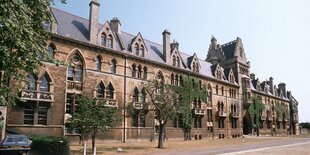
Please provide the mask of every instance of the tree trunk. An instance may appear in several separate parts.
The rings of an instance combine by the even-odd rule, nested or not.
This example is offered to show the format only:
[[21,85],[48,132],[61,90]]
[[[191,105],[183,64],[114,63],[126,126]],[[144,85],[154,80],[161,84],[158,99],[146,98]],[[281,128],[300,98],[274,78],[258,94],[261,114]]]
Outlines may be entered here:
[[95,149],[95,145],[96,135],[96,131],[94,131],[92,137],[92,153],[94,153]]
[[164,130],[164,126],[160,121],[159,130],[158,145],[157,149],[158,148],[163,149],[163,138]]
[[257,138],[259,135],[259,126],[257,129]]

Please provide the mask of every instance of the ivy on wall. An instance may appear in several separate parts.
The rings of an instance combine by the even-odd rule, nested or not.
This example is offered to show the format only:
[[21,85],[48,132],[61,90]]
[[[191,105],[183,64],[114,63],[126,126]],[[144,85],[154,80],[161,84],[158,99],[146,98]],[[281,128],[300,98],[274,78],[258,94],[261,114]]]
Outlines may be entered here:
[[259,113],[265,110],[265,105],[256,97],[258,96],[253,96],[252,99],[253,102],[248,109],[248,111],[250,114],[251,118],[253,118],[254,122],[255,123],[251,126],[254,128],[259,128],[261,124],[260,123],[260,116],[262,115]]

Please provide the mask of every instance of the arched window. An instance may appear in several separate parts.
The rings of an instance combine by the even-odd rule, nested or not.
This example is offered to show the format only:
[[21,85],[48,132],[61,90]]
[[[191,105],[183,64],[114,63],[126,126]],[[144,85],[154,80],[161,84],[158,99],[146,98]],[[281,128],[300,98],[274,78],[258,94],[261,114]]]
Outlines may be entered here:
[[37,86],[35,77],[31,74],[30,74],[27,79],[28,79],[27,91],[28,90],[36,90],[36,88]]
[[105,92],[105,87],[102,81],[97,85],[97,97],[100,98],[105,98],[105,93],[104,90]]
[[222,96],[224,96],[224,89],[223,85],[221,89],[222,93]]
[[180,75],[179,79],[180,77],[180,85],[183,86],[184,86],[184,83],[182,75]]
[[156,93],[163,93],[163,87],[164,81],[164,77],[162,73],[162,72],[159,71],[156,76]]
[[175,85],[177,85],[178,87],[179,83],[179,79],[177,73],[175,76]]
[[173,85],[175,84],[174,76],[173,72],[171,75],[171,83],[170,81],[171,85]]
[[55,51],[55,47],[53,45],[49,45],[48,48],[48,56],[52,59],[54,59]]
[[138,67],[138,76],[136,77],[141,78],[142,78],[142,66],[140,64]]
[[141,55],[143,58],[145,54],[145,50],[143,45],[140,46]]
[[101,69],[102,60],[100,56],[97,56],[95,62],[96,60],[96,70],[100,71]]
[[109,99],[114,99],[114,96],[115,90],[112,84],[110,82],[106,90],[106,98]]
[[180,60],[178,56],[176,62],[177,60],[177,67],[180,67]]
[[43,92],[49,92],[50,91],[49,82],[49,81],[46,74],[45,75],[41,77],[40,82],[40,91]]
[[173,64],[171,65],[176,66],[176,57],[173,55],[172,61],[173,59]]
[[45,30],[49,31],[53,30],[51,28],[51,22],[46,20],[45,22],[44,20],[43,26]]
[[221,104],[221,111],[224,111],[224,105],[222,101]]
[[216,94],[218,94],[218,85],[216,85]]
[[141,98],[140,98],[142,103],[145,103],[146,101],[146,95],[147,95],[144,88],[143,88],[141,92]]
[[136,77],[136,73],[137,71],[136,66],[137,65],[133,64],[131,69],[132,77]]
[[197,62],[196,64],[196,71],[198,74],[199,70],[199,66]]
[[106,41],[106,47],[111,48],[113,47],[113,40],[111,39],[113,39],[111,35],[109,35]]
[[134,49],[135,55],[139,56],[139,46],[137,42],[134,47]]
[[146,66],[145,66],[143,70],[144,76],[143,74],[143,79],[147,80],[145,79],[147,79],[148,70]]
[[196,69],[195,67],[196,67],[195,63],[193,63],[192,68],[192,69],[195,73]]
[[135,102],[139,102],[139,91],[136,86],[135,88],[132,95],[132,101]]
[[67,80],[74,81],[82,82],[83,80],[83,63],[80,56],[77,53],[73,55],[70,61],[70,65],[68,67],[67,76]]
[[113,59],[111,62],[111,73],[116,73],[117,62],[116,59]]
[[106,34],[104,33],[102,33],[100,43],[102,46],[106,46],[107,38]]

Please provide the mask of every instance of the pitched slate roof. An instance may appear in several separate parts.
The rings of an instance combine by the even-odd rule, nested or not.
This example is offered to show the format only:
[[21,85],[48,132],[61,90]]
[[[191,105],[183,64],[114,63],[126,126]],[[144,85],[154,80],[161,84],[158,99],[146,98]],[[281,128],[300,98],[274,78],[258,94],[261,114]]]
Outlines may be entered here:
[[[89,20],[69,13],[63,11],[55,8],[51,8],[52,11],[57,21],[57,34],[66,37],[77,40],[83,42],[89,43]],[[159,63],[165,63],[164,59],[163,50],[163,45],[144,39],[148,52],[145,56],[145,59],[155,61]],[[115,36],[117,36],[117,42],[122,42],[117,44],[116,49],[119,51],[125,52],[129,54],[131,53],[130,49],[132,41],[136,36],[126,32],[123,31],[119,34],[115,33]],[[213,77],[211,69],[212,64],[201,59],[198,59],[200,66],[199,73],[205,76]],[[193,60],[193,55],[189,55],[185,53],[179,52],[181,59],[183,63],[179,68],[190,71],[189,64]],[[98,24],[98,33],[102,28],[104,24]],[[125,49],[120,48],[123,45]],[[225,49],[227,49],[227,45]]]

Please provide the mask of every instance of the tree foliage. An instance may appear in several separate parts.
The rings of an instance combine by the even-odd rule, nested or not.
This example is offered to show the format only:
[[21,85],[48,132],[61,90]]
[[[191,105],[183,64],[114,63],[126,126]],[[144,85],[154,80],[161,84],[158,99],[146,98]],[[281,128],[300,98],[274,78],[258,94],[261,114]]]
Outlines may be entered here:
[[[0,4],[0,77],[0,97],[4,97],[6,99],[1,104],[8,102],[9,98],[13,97],[14,95],[11,88],[11,82],[12,78],[18,81],[25,77],[22,71],[27,72],[35,72],[40,63],[39,56],[42,52],[47,52],[45,47],[47,39],[52,35],[43,29],[43,22],[53,20],[53,16],[50,10],[50,6],[55,0],[2,0]],[[60,0],[61,2],[65,2],[65,0]]]
[[179,96],[179,99],[178,99],[180,107],[179,109],[179,113],[181,114],[182,125],[184,129],[185,133],[185,138],[184,136],[185,141],[190,139],[190,131],[193,126],[193,119],[192,104],[195,98],[196,99],[200,99],[207,104],[208,100],[208,94],[207,89],[205,85],[201,85],[200,81],[192,77],[186,77],[188,78],[184,78],[183,83],[179,86],[175,86],[173,87],[175,91]]
[[282,104],[276,104],[276,107],[275,105],[274,109],[279,116],[276,117],[281,118],[283,119],[283,115],[285,118],[288,118],[288,109]]
[[150,107],[154,107],[155,115],[156,115],[156,119],[159,124],[159,131],[158,144],[157,148],[163,148],[163,141],[164,129],[166,124],[169,119],[173,119],[176,115],[177,111],[176,110],[178,106],[176,100],[176,95],[171,86],[166,84],[163,84],[162,81],[155,80],[153,81],[148,81],[147,83],[143,83],[143,87],[145,90],[148,99],[146,104],[150,105]]
[[94,151],[96,135],[99,131],[105,132],[109,129],[107,128],[113,127],[119,123],[121,122],[121,116],[120,118],[117,112],[117,108],[113,107],[107,107],[104,100],[97,100],[87,96],[83,95],[78,95],[80,96],[76,96],[77,100],[78,106],[72,118],[69,119],[69,124],[71,128],[75,128],[79,130],[81,132],[82,136],[87,133],[89,132],[91,134],[92,138],[92,147]]
[[301,127],[306,129],[310,129],[310,123],[308,122],[304,122],[300,123],[300,125]]

